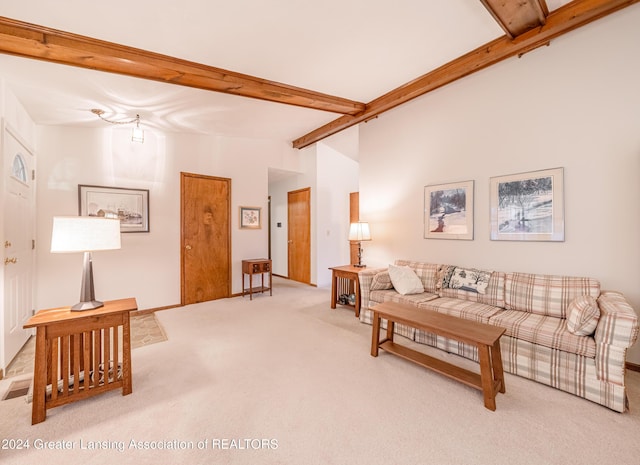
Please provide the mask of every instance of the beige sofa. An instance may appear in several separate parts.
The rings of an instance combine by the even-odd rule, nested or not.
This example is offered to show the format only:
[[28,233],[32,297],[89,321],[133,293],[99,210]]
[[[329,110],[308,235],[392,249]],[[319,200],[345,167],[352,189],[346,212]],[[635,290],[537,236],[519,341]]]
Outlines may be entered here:
[[[405,260],[398,260],[391,267],[394,275],[400,270],[406,272],[408,267],[419,279],[423,289],[412,289],[410,293],[402,294],[395,289],[387,268],[363,269],[359,274],[361,301],[360,321],[372,325],[372,313],[369,309],[379,303],[388,301],[401,302],[421,308],[504,327],[507,333],[500,339],[504,371],[540,382],[600,404],[619,412],[624,412],[628,406],[625,382],[626,350],[634,344],[638,336],[638,316],[621,293],[601,290],[598,280],[590,278],[490,271],[447,265]],[[396,333],[418,342],[477,361],[477,349],[466,344],[402,325],[396,325]]]

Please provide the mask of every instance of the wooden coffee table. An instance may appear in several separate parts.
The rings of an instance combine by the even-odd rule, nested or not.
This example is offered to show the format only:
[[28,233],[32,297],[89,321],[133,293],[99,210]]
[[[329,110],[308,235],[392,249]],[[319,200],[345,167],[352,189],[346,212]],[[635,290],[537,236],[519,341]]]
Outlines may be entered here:
[[[506,330],[503,328],[460,318],[393,302],[385,302],[370,309],[374,312],[373,321],[371,355],[377,357],[379,348],[466,384],[483,392],[485,407],[493,411],[496,409],[495,399],[498,392],[506,393],[499,340]],[[477,346],[480,366],[480,375],[465,369],[393,342],[395,323],[399,323],[472,345]],[[386,338],[380,341],[380,330],[382,317],[388,321]]]

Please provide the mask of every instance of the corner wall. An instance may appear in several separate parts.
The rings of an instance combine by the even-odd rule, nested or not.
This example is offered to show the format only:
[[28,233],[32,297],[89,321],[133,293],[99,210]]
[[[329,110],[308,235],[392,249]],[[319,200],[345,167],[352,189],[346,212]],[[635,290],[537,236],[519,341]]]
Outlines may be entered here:
[[[508,60],[432,92],[360,126],[360,217],[371,224],[373,240],[367,244],[367,264],[385,266],[398,257],[479,267],[496,270],[591,276],[600,280],[603,288],[622,291],[638,312],[640,308],[640,206],[640,60],[640,5],[634,5],[553,41],[551,45]],[[489,183],[491,177],[558,167],[564,167],[565,242],[511,242],[490,240]],[[424,185],[475,180],[474,241],[423,239]],[[629,361],[640,364],[640,343],[630,350]]]

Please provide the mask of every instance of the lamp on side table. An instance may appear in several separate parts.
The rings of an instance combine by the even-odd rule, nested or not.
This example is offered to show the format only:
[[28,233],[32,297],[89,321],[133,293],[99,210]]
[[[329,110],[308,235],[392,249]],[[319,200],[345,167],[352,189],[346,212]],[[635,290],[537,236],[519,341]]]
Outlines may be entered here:
[[349,241],[358,241],[358,264],[354,264],[353,266],[358,267],[366,267],[366,265],[362,264],[362,252],[361,241],[370,241],[371,237],[369,225],[367,222],[356,222],[350,224]]
[[80,298],[80,302],[71,307],[71,311],[80,311],[98,308],[103,306],[103,302],[95,300],[91,251],[112,250],[121,248],[120,231],[120,220],[116,218],[88,217],[53,217],[51,248],[51,253],[63,253],[84,252],[82,280]]

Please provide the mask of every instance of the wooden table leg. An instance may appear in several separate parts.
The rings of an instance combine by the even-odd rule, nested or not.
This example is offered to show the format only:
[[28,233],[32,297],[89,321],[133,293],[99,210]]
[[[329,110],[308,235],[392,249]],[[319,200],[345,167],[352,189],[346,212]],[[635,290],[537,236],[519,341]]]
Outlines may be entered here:
[[331,308],[334,309],[336,308],[337,294],[337,277],[335,271],[332,271],[332,277],[331,298]]
[[377,312],[373,311],[373,320],[372,337],[371,354],[374,358],[378,356],[379,343],[380,331],[380,317]]
[[478,347],[478,351],[480,366],[481,381],[484,399],[484,404],[486,408],[495,411],[496,409],[494,383],[493,370],[492,370],[490,353],[488,345],[479,344]]
[[394,335],[395,331],[395,322],[393,321],[387,320],[387,327],[386,336],[389,341],[393,342]]
[[46,356],[46,328],[42,327],[38,327],[36,333],[36,347],[34,373],[34,380],[32,414],[32,424],[36,424],[45,421],[46,417],[46,408],[45,404],[46,388],[47,363]]
[[[122,344],[123,350],[122,373],[123,381],[122,394],[125,395],[132,393],[132,379],[131,356],[130,331],[130,315],[125,315],[123,323],[123,335]],[[117,367],[113,369],[117,371]]]
[[500,383],[499,393],[506,393],[506,388],[505,384],[503,367],[501,355],[500,340],[498,339],[492,347],[491,350],[492,364],[494,376],[495,380]]
[[360,289],[359,282],[356,280],[359,278],[356,278],[355,286],[355,290],[354,290],[356,302],[355,303],[355,316],[358,318],[360,314]]

